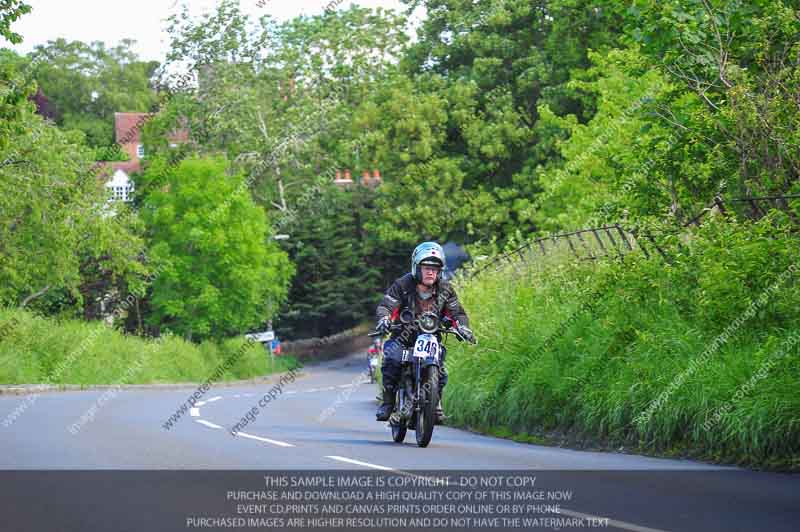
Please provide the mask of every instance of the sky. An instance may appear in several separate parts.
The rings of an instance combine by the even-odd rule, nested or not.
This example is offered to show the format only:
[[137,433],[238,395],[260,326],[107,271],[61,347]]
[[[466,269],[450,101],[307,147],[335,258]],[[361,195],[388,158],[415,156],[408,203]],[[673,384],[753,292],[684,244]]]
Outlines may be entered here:
[[[138,41],[134,49],[142,59],[163,61],[169,41],[164,30],[166,18],[177,11],[184,0],[26,0],[33,10],[12,24],[12,30],[21,35],[24,39],[21,44],[11,47],[20,53],[28,53],[37,45],[62,37],[68,40],[79,40],[87,43],[98,40],[111,47],[126,37]],[[266,12],[281,22],[299,15],[320,15],[328,4],[338,0],[240,0],[241,11],[256,17]],[[360,0],[358,4],[365,7],[380,7],[400,10],[405,7],[400,0]],[[218,0],[187,0],[191,13],[196,15],[213,10]],[[337,4],[336,9],[347,9],[352,1],[344,0]],[[0,47],[10,47],[9,43],[0,37]]]

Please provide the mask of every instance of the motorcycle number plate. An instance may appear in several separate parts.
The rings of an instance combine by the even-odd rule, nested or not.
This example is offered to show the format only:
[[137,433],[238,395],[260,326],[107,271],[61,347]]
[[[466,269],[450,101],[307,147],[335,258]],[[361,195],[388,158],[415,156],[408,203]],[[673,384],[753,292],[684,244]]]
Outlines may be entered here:
[[420,358],[427,358],[429,357],[438,358],[439,354],[439,344],[436,336],[429,334],[420,334],[418,337],[414,346],[413,356]]

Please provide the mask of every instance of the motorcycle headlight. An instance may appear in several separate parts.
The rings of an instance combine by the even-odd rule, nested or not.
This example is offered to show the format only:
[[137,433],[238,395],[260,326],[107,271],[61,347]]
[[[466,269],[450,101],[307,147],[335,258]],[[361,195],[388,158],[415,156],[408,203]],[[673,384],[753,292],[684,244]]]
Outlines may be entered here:
[[424,313],[419,319],[419,326],[422,331],[426,333],[431,333],[435,332],[438,328],[438,318],[435,314],[431,313]]

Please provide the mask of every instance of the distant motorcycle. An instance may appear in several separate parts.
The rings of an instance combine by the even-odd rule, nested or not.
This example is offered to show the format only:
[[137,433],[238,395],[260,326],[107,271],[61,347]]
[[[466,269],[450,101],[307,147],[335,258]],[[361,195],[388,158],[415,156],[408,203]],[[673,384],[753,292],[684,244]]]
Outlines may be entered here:
[[[401,362],[402,366],[400,383],[395,401],[395,407],[389,420],[392,431],[393,440],[398,443],[403,442],[408,428],[415,430],[418,447],[425,447],[430,443],[435,423],[435,412],[439,399],[439,371],[441,364],[441,340],[444,335],[451,334],[461,341],[467,341],[467,337],[460,332],[457,323],[448,317],[440,318],[434,313],[429,312],[422,314],[417,320],[411,320],[410,311],[405,311],[400,315],[401,323],[390,326],[390,332],[399,331],[408,328],[414,336],[413,348],[403,349]],[[380,336],[381,332],[372,332],[369,336]]]
[[379,365],[379,360],[380,350],[378,346],[374,345],[368,349],[368,371],[370,380],[369,383],[375,383],[377,378],[377,372]]

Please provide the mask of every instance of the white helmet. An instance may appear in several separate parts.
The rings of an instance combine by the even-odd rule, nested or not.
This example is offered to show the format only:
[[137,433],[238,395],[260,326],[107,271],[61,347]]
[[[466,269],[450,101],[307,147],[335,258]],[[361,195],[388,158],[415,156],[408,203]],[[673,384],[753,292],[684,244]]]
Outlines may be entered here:
[[421,273],[420,266],[424,264],[428,265],[439,266],[441,269],[437,276],[437,282],[441,279],[442,273],[446,266],[445,254],[443,249],[437,242],[423,242],[416,247],[413,252],[411,258],[411,274],[417,282],[421,282],[422,277]]

